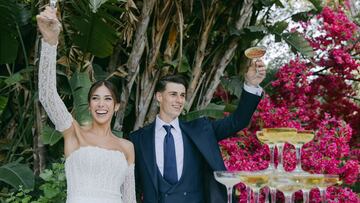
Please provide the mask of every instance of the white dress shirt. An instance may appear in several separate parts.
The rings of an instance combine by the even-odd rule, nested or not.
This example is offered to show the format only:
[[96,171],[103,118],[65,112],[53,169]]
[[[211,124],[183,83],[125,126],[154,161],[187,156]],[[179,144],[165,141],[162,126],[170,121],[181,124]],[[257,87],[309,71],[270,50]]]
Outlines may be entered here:
[[244,90],[250,93],[254,94],[258,96],[261,96],[263,90],[259,85],[256,87],[247,85],[245,82],[243,87],[244,89]]
[[[160,119],[159,115],[156,116],[155,127],[155,144],[156,162],[161,175],[163,175],[164,167],[164,139],[166,135],[166,131],[163,125],[170,125],[174,127],[170,129],[174,139],[177,169],[178,181],[182,175],[183,167],[184,153],[184,149],[181,128],[180,130],[179,122],[178,118],[177,118],[169,123],[167,123],[164,121]],[[262,88],[260,86],[256,87],[247,85],[244,82],[244,90],[248,92],[256,95],[261,96],[262,92]]]
[[160,119],[159,115],[156,116],[155,129],[155,144],[156,162],[159,170],[162,175],[163,175],[164,167],[164,139],[166,135],[166,131],[163,125],[170,125],[174,128],[171,128],[171,132],[173,136],[174,140],[176,159],[177,172],[178,180],[179,180],[182,174],[183,166],[184,149],[183,144],[182,134],[180,129],[179,122],[178,118],[177,118],[169,123],[167,123]]

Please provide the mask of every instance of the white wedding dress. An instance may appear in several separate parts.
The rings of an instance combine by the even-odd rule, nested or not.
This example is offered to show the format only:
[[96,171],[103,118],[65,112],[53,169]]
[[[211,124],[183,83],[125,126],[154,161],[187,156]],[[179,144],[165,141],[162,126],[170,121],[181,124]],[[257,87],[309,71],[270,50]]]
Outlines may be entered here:
[[[72,153],[65,161],[65,169],[67,181],[67,203],[122,203],[123,196],[132,192],[125,189],[133,189],[133,187],[127,187],[129,186],[122,187],[123,183],[131,180],[126,180],[127,174],[135,169],[133,164],[129,166],[124,154],[120,151],[110,150],[102,148],[90,146],[82,147]],[[131,200],[130,202],[135,202],[135,200]]]
[[[134,169],[134,163],[129,166],[125,154],[116,150],[111,150],[94,146],[83,146],[70,154],[66,159],[65,164],[65,168],[67,183],[67,203],[136,203]],[[71,127],[73,120],[72,116],[67,109],[57,92],[56,85],[56,61],[57,45],[51,45],[42,40],[41,56],[39,66],[39,99],[50,119],[54,123],[55,127],[58,131],[63,131]]]

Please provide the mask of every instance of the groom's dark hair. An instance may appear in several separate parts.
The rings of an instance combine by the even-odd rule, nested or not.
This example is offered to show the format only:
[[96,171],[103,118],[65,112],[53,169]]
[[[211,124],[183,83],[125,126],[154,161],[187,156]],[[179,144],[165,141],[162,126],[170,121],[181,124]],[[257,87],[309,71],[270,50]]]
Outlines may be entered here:
[[155,87],[155,93],[158,92],[163,92],[165,90],[166,86],[167,83],[172,82],[170,83],[175,83],[183,85],[185,88],[186,90],[187,86],[187,82],[184,76],[180,75],[167,75],[161,78],[160,78]]

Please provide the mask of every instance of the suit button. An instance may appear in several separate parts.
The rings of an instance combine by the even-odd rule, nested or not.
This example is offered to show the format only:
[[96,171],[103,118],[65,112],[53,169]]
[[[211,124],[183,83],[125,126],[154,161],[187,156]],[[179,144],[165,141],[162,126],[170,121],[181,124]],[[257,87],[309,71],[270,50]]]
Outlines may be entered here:
[[186,192],[183,193],[185,197],[187,194],[187,192]]
[[167,195],[169,194],[165,194],[165,197],[169,196]]

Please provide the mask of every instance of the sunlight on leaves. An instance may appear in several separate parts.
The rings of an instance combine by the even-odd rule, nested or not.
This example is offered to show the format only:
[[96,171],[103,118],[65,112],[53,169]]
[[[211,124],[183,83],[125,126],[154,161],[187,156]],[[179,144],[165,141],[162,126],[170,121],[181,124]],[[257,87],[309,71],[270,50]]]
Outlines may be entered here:
[[96,13],[98,9],[99,8],[101,8],[99,7],[107,1],[108,0],[90,0],[89,3],[89,5],[93,13]]

